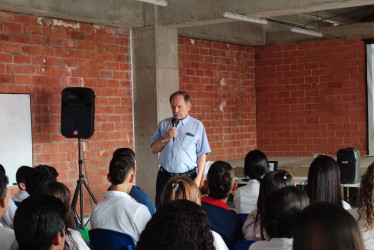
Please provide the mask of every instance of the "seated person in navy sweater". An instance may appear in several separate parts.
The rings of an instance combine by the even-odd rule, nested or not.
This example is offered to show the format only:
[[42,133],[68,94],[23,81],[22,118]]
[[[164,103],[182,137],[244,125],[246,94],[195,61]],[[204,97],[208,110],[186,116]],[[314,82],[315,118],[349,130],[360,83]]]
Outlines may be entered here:
[[230,210],[226,203],[229,195],[231,191],[235,191],[237,184],[234,180],[234,171],[229,163],[222,161],[217,161],[212,164],[207,175],[207,179],[204,183],[205,189],[208,189],[208,195],[202,196],[201,199],[201,205],[207,214],[212,230],[220,234],[229,249],[234,249],[234,242],[245,239],[242,232],[243,221],[235,212]]

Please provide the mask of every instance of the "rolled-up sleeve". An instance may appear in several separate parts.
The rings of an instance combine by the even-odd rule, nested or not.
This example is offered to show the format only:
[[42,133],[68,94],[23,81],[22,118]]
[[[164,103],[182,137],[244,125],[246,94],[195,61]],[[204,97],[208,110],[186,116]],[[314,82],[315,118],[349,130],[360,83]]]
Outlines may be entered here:
[[151,145],[162,138],[160,127],[161,124],[159,124],[150,141],[150,146],[153,146]]
[[208,154],[212,151],[211,150],[208,140],[204,125],[201,122],[200,126],[199,131],[200,129],[199,134],[200,134],[196,149],[196,153],[197,157],[199,157],[204,154]]

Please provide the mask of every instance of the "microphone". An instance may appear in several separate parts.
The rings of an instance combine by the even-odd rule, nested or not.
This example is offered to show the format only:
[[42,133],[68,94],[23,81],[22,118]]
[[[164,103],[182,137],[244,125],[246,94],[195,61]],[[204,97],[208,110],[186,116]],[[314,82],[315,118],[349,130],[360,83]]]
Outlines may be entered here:
[[[177,126],[179,122],[180,121],[174,118],[173,117],[171,121],[172,123],[172,127],[177,127]],[[175,138],[174,136],[173,139],[173,143],[175,139]]]

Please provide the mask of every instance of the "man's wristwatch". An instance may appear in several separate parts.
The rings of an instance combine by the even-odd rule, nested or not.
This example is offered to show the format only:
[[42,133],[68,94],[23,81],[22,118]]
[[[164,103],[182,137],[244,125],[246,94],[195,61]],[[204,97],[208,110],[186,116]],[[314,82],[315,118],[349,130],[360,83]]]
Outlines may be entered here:
[[161,141],[164,145],[165,144],[169,141],[163,139],[163,138],[162,136]]

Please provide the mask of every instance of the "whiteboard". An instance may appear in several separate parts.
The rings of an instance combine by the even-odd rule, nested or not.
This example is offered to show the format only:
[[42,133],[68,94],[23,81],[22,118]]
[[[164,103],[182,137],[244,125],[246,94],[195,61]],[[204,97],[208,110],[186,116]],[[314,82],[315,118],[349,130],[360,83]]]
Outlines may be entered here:
[[9,184],[13,185],[16,181],[15,175],[18,168],[23,165],[29,166],[33,167],[32,160],[32,139],[31,116],[31,109],[30,94],[0,94],[0,162],[4,167],[9,180]]

